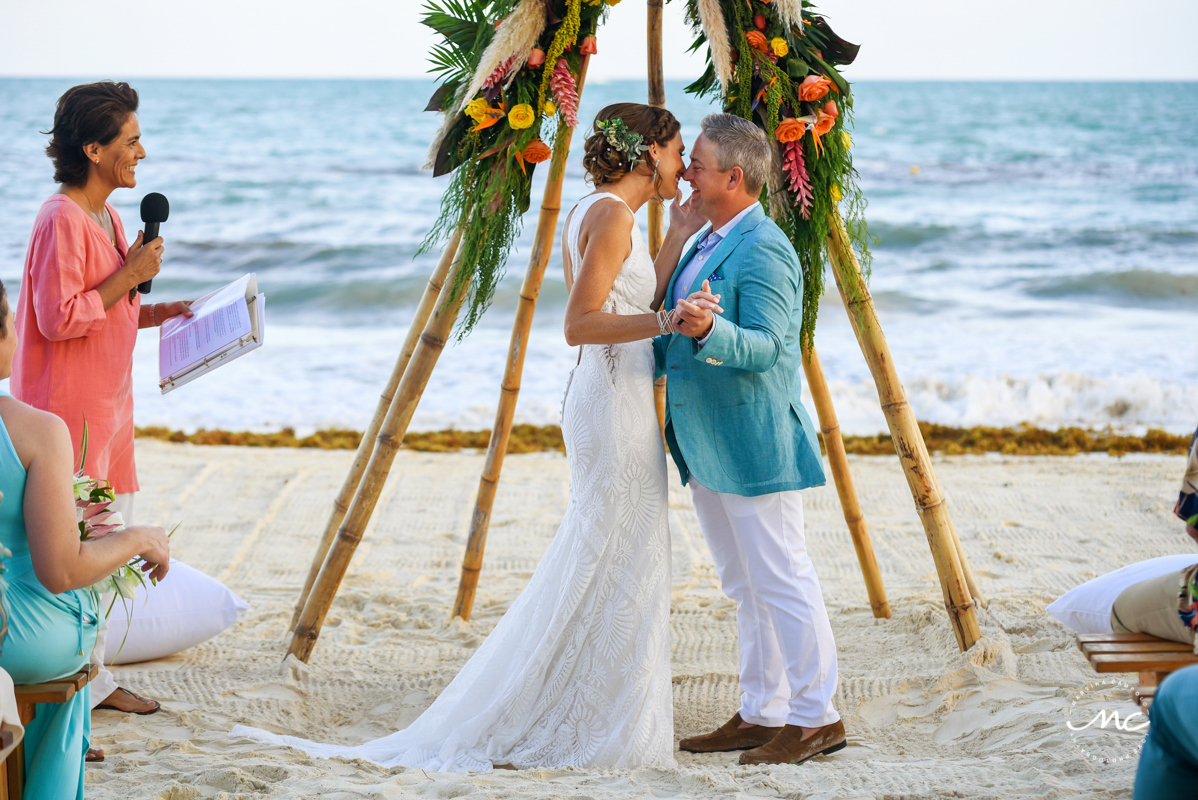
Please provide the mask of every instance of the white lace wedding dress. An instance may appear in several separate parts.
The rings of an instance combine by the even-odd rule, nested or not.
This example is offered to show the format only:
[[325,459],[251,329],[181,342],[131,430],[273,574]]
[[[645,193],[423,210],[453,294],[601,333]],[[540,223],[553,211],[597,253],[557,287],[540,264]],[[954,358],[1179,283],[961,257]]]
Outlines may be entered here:
[[[526,588],[472,658],[430,707],[405,730],[358,746],[331,746],[238,726],[232,734],[297,748],[317,757],[364,758],[387,767],[401,765],[439,771],[488,771],[496,764],[520,767],[674,767],[669,631],[670,577],[666,465],[653,396],[654,355],[650,339],[624,344],[583,346],[563,403],[562,424],[571,476],[571,495],[562,523]],[[649,313],[656,284],[654,267],[637,226],[633,226],[632,251],[618,275],[602,310],[619,314]],[[579,201],[568,220],[565,236],[575,276],[582,261],[577,246],[585,212],[599,201],[622,202],[617,196],[598,192]]]

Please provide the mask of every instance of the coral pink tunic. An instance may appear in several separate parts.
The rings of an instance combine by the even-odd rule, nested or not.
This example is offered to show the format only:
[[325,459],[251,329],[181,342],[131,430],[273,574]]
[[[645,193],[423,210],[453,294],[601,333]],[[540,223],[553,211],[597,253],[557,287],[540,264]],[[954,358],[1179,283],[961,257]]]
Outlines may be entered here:
[[10,386],[14,398],[60,416],[68,425],[78,459],[85,419],[88,431],[87,475],[110,481],[118,495],[139,490],[135,466],[131,358],[137,334],[141,298],[124,296],[106,312],[96,287],[123,266],[128,248],[121,221],[112,205],[107,205],[115,233],[115,249],[104,231],[76,202],[58,193],[44,202],[34,224],[25,263],[16,315],[16,329],[19,337]]

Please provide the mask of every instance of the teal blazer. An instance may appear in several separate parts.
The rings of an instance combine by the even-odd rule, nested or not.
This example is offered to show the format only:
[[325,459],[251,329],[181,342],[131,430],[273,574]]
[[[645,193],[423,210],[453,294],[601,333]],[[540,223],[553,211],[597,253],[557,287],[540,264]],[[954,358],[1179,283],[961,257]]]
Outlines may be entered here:
[[[666,439],[685,486],[692,473],[703,486],[722,493],[752,496],[824,485],[825,477],[814,426],[801,401],[801,354],[799,334],[802,316],[803,278],[798,258],[783,231],[758,207],[745,216],[714,251],[688,291],[701,290],[703,279],[710,279],[712,293],[721,295],[722,314],[718,314],[707,342],[701,349],[694,339],[677,334],[654,338],[657,376],[667,375]],[[696,251],[700,236],[680,261],[668,287],[666,298],[672,298],[680,272]]]

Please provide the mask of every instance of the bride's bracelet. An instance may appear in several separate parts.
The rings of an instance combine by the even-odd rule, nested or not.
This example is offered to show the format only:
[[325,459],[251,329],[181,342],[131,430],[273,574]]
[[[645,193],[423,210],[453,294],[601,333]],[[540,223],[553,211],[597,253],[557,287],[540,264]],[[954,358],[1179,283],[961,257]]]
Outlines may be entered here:
[[661,335],[668,335],[678,332],[674,325],[673,316],[673,310],[663,309],[656,313],[659,330]]

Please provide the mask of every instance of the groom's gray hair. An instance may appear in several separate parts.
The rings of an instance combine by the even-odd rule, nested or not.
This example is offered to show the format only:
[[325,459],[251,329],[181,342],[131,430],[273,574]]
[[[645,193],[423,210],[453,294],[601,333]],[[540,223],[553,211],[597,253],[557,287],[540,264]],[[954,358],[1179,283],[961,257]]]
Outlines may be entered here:
[[701,123],[702,134],[715,146],[720,172],[727,172],[734,166],[739,166],[743,172],[746,190],[750,195],[757,196],[769,178],[772,161],[772,150],[768,136],[764,130],[747,120],[729,113],[718,113],[706,116]]

